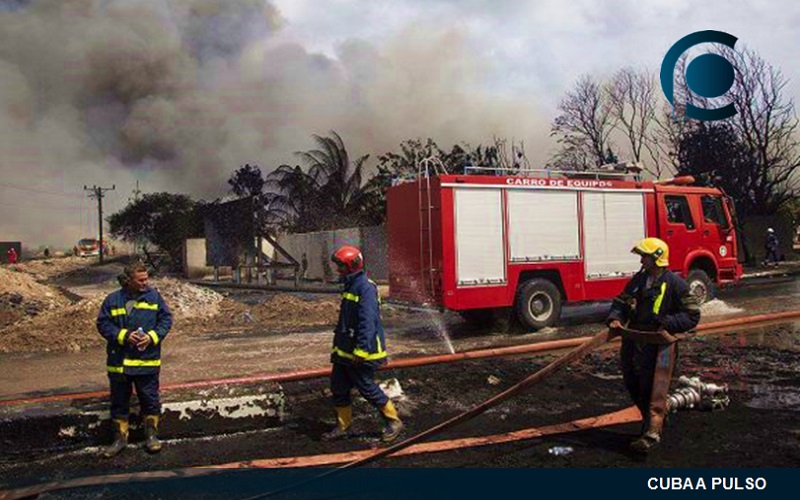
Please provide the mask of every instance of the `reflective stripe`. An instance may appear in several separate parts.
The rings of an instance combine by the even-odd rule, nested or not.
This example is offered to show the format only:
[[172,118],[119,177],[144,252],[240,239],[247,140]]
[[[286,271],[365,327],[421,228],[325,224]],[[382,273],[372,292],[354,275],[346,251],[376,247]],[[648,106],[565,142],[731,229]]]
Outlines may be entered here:
[[128,331],[127,329],[123,328],[123,330],[122,328],[118,334],[117,339],[117,340],[120,345],[124,345],[124,338]]
[[134,306],[134,308],[139,309],[152,310],[154,311],[158,310],[158,304],[153,304],[145,302],[137,302]]
[[160,340],[157,334],[154,330],[151,330],[146,333],[152,338],[152,343],[154,346],[158,344]]
[[109,373],[123,373],[124,369],[124,368],[120,366],[121,367],[111,366],[107,366],[107,369]]
[[125,358],[123,361],[123,366],[136,367],[152,367],[161,365],[161,359],[153,360],[131,359]]
[[380,339],[377,335],[376,337],[377,344],[377,348],[378,352],[382,352],[383,351]]
[[360,298],[359,296],[348,292],[343,292],[342,294],[342,298],[346,300],[349,300],[355,302],[359,302]]
[[[371,354],[359,349],[357,349],[354,351],[360,354],[365,354],[365,356],[359,355],[358,357],[368,361],[373,360],[381,359],[387,356],[387,351],[380,351],[377,353]],[[341,357],[348,359],[354,359],[355,355],[351,353],[348,353],[336,347],[333,347],[333,352]]]
[[667,287],[667,282],[662,282],[661,289],[660,293],[656,299],[653,306],[653,311],[655,314],[659,314],[660,310],[665,294]]
[[114,317],[122,315],[126,315],[126,309],[124,308],[117,308],[115,309],[111,309],[110,313],[112,317]]

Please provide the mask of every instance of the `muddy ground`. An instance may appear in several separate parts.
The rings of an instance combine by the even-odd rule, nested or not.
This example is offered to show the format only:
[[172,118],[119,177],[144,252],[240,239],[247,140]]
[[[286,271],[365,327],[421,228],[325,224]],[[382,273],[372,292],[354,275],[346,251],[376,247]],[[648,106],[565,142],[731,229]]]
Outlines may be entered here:
[[[382,460],[371,466],[375,467],[800,467],[800,325],[796,323],[721,335],[701,337],[682,343],[680,373],[699,376],[706,381],[729,384],[731,405],[719,413],[685,410],[670,416],[661,448],[645,458],[628,451],[628,444],[638,431],[637,423],[494,446]],[[24,452],[0,461],[0,487],[5,488],[88,475],[154,470],[275,457],[322,454],[377,447],[377,416],[359,399],[355,406],[357,439],[330,443],[322,442],[319,437],[333,423],[325,379],[283,384],[287,413],[281,427],[187,439],[168,439],[161,455],[151,457],[132,447],[110,462],[96,459],[97,447],[56,451],[26,456]],[[603,349],[516,398],[467,423],[436,437],[435,440],[457,437],[486,435],[564,422],[620,409],[630,404],[619,375],[616,349]],[[398,378],[406,394],[396,403],[407,425],[406,437],[422,431],[498,393],[544,365],[551,358],[533,357],[465,362],[382,373],[380,379]],[[572,447],[573,452],[555,457],[547,451],[554,446]]]

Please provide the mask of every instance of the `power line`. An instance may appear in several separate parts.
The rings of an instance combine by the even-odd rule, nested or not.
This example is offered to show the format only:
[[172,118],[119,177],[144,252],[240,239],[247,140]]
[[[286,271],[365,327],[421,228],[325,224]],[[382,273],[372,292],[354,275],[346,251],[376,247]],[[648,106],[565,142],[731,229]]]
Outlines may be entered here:
[[48,195],[56,196],[60,196],[70,198],[82,198],[82,196],[78,194],[56,193],[58,192],[45,191],[27,187],[13,185],[5,183],[0,183],[0,186],[8,188],[31,192]]
[[0,205],[5,206],[18,208],[35,209],[41,209],[61,211],[83,211],[84,207],[68,206],[45,205],[39,204],[22,204],[14,203],[0,202]]

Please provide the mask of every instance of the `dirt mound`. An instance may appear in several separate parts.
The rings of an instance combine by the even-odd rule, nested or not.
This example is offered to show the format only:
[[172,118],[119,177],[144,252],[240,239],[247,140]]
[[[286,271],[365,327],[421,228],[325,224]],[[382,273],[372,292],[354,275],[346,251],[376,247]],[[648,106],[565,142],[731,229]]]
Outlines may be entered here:
[[67,305],[71,302],[56,289],[39,283],[31,276],[23,272],[19,272],[13,268],[0,268],[0,329],[23,320],[27,317],[36,316],[46,311],[58,309]]
[[226,299],[222,302],[220,315],[217,319],[218,325],[241,326],[275,325],[284,327],[291,326],[311,326],[334,325],[338,317],[339,302],[338,297],[334,297],[317,300],[305,300],[289,294],[278,294],[261,304],[255,305],[245,304]]
[[29,274],[37,280],[44,281],[69,273],[82,268],[86,268],[97,260],[93,258],[88,259],[72,256],[66,257],[23,261],[11,267],[13,267],[22,272]]
[[94,345],[101,345],[104,341],[97,332],[95,325],[95,321],[104,297],[97,297],[92,299],[83,300],[78,303],[55,310],[50,310],[34,317],[28,317],[0,330],[0,352],[63,351],[79,351],[84,348]]
[[[160,292],[173,312],[175,323],[172,334],[179,337],[190,336],[232,327],[296,327],[334,325],[338,316],[338,302],[335,298],[307,301],[288,294],[278,295],[259,305],[248,305],[226,299],[216,292],[169,278],[160,278],[152,281],[152,286]],[[0,330],[0,352],[20,352],[79,351],[87,347],[103,345],[104,341],[97,332],[95,324],[104,296],[97,296],[69,306],[45,311],[34,317],[26,317],[20,320],[18,316],[9,319],[15,322]]]
[[23,301],[34,301],[45,304],[50,308],[70,303],[57,289],[38,283],[34,277],[26,273],[7,268],[0,268],[0,295],[15,295],[21,297]]

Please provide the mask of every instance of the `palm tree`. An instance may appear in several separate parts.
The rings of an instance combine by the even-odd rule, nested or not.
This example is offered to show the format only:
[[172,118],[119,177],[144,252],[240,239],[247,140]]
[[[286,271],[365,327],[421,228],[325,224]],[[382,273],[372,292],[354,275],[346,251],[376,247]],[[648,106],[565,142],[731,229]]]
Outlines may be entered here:
[[371,197],[362,182],[364,164],[370,155],[365,155],[351,161],[343,140],[335,131],[331,131],[330,137],[312,136],[317,145],[317,149],[296,153],[306,169],[296,166],[282,165],[267,176],[267,186],[272,188],[276,197],[285,209],[293,214],[291,228],[295,231],[302,232],[325,229],[331,229],[356,226],[368,220],[365,213],[366,209],[370,204]]

